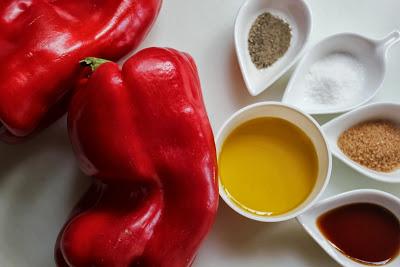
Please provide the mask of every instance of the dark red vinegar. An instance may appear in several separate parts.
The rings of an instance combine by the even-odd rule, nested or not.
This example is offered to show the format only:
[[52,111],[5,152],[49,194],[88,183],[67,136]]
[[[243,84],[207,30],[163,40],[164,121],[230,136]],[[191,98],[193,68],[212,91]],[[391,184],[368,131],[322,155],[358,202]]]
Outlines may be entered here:
[[320,230],[323,234],[337,249],[350,258],[363,264],[376,265],[383,265],[389,262],[398,256],[400,251],[400,222],[394,214],[385,208],[375,204],[365,203],[357,203],[346,205],[332,210],[319,217],[317,223]]

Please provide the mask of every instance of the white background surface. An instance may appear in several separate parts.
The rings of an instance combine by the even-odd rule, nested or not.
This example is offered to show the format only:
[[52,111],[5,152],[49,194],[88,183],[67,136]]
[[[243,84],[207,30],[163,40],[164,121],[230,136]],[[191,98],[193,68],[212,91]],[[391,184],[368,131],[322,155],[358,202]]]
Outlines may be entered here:
[[[65,121],[63,120],[23,146],[11,146],[0,144],[0,267],[42,267],[53,266],[53,250],[55,239],[69,212],[88,186],[89,179],[80,174],[71,151],[65,128]],[[280,100],[287,82],[288,75],[282,78],[266,92],[256,98],[249,96],[243,82],[234,51],[233,30],[235,15],[244,0],[165,0],[159,20],[143,46],[168,46],[190,52],[197,61],[203,86],[203,91],[211,122],[215,132],[234,111],[250,103],[265,100]],[[221,202],[220,208],[215,226],[200,251],[194,267],[231,267],[242,266],[251,267],[260,266],[283,267],[338,267],[312,240],[294,220],[286,223],[268,224],[252,222],[237,215]],[[378,39],[396,28],[400,29],[400,0],[307,0],[313,13],[314,27],[311,37],[311,44],[330,34],[346,31],[356,32]],[[389,185],[373,181],[353,171],[335,159],[332,180],[324,197],[357,188],[375,188],[384,190],[400,197],[400,185]],[[383,89],[373,101],[390,100],[400,102],[400,45],[396,45],[389,53],[388,72]],[[330,117],[319,116],[319,122],[327,121]]]

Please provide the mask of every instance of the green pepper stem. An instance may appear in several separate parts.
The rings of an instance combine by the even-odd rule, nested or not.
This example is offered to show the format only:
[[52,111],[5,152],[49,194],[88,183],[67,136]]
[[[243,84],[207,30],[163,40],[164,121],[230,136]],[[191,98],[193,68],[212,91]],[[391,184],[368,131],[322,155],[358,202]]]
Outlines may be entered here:
[[91,67],[92,71],[94,72],[103,64],[111,61],[99,58],[92,57],[88,57],[81,61],[80,62],[80,63],[82,66],[86,66]]

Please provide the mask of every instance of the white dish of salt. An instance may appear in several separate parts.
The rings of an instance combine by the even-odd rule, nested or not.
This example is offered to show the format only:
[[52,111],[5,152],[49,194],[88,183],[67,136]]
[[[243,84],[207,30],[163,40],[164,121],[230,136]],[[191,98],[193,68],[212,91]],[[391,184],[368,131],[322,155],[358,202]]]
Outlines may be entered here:
[[293,105],[311,114],[325,114],[346,112],[362,105],[369,101],[376,95],[382,84],[385,76],[387,51],[394,44],[400,40],[400,31],[394,31],[381,40],[372,40],[356,34],[347,33],[339,34],[326,38],[309,51],[298,65],[287,87],[282,102]]

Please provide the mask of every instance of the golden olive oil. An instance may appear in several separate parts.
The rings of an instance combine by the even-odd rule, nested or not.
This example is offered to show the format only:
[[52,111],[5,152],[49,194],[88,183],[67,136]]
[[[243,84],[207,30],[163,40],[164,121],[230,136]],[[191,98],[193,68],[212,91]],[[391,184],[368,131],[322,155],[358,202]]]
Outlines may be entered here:
[[311,193],[315,185],[318,173],[318,161],[315,148],[311,140],[300,128],[285,120],[277,118],[268,117],[255,119],[241,125],[230,134],[223,145],[219,158],[219,169],[221,182],[227,194],[238,206],[256,215],[269,216],[281,215],[290,211],[302,204]]

